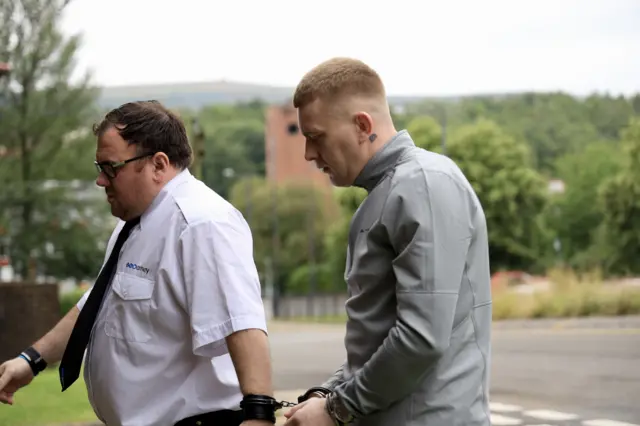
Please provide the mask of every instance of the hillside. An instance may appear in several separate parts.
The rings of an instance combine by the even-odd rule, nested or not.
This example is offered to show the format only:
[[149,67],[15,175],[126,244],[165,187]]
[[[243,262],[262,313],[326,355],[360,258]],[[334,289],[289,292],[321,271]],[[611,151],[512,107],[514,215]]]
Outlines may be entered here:
[[[142,100],[155,99],[162,102],[171,108],[199,108],[205,105],[216,104],[233,104],[239,102],[248,102],[254,100],[259,100],[269,103],[281,103],[287,101],[295,89],[288,87],[281,87],[225,81],[215,81],[213,82],[187,83],[103,87],[99,102],[101,106],[107,108],[114,107],[131,100]],[[416,96],[393,96],[388,97],[392,105],[402,105],[426,99],[426,97]],[[447,99],[456,99],[456,97],[450,97]]]

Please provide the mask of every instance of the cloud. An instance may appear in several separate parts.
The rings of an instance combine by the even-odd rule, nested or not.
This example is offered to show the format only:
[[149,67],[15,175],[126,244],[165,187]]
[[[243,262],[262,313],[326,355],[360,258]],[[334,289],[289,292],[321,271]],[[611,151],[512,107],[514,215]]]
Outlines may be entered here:
[[310,67],[331,56],[346,55],[358,57],[371,64],[383,75],[389,92],[399,94],[457,94],[530,90],[563,90],[583,95],[596,90],[628,93],[640,90],[640,2],[629,0],[610,2],[593,0],[533,1],[456,1],[396,0],[392,1],[326,0],[322,2],[295,2],[291,0],[216,2],[201,0],[182,0],[178,2],[139,0],[134,2],[86,0],[72,3],[65,19],[65,29],[70,32],[83,31],[86,41],[80,53],[80,69],[93,69],[97,83],[111,85],[227,79],[231,80],[293,86]]

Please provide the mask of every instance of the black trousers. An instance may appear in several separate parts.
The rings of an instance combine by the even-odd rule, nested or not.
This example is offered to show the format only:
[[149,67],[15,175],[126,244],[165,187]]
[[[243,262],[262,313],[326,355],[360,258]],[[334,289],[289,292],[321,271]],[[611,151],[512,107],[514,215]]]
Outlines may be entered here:
[[175,424],[175,426],[239,426],[243,420],[243,415],[242,411],[221,410],[213,412],[201,414],[184,419]]

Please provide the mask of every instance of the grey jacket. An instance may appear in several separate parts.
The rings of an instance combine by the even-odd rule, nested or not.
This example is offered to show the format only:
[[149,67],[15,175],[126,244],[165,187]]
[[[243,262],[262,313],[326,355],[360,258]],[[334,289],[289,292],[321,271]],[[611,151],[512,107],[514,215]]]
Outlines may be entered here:
[[355,213],[351,223],[345,276],[350,296],[345,306],[348,316],[345,340],[347,361],[324,386],[334,389],[349,410],[357,416],[356,426],[423,426],[490,425],[489,400],[491,308],[490,278],[487,229],[483,209],[472,187],[455,163],[446,157],[416,147],[406,131],[401,131],[384,146],[365,167],[354,184],[368,190],[368,196]]

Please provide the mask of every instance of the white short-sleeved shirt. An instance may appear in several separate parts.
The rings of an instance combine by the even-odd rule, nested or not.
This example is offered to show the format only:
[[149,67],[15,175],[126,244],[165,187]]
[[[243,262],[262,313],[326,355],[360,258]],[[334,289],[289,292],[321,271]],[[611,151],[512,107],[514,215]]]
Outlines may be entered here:
[[[238,409],[242,397],[237,376],[225,343],[225,337],[236,331],[251,328],[267,331],[258,275],[253,257],[253,243],[250,229],[241,214],[229,203],[185,170],[173,179],[163,188],[123,246],[115,274],[96,322],[86,356],[84,375],[90,401],[99,419],[109,426],[168,426],[192,415],[224,409]],[[120,221],[113,232],[106,251],[106,261],[124,223]],[[77,304],[82,310],[90,289]]]

